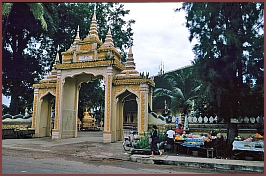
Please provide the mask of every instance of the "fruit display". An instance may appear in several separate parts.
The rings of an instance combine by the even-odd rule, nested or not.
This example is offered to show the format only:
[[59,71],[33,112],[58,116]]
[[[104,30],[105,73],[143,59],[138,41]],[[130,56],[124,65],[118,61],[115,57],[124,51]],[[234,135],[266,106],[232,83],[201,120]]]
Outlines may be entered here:
[[242,141],[252,142],[254,140],[252,139],[254,138],[250,137],[245,139]]
[[184,138],[185,142],[181,145],[187,147],[198,147],[199,148],[202,144],[203,146],[203,139],[201,138]]
[[238,136],[234,138],[236,139],[234,140],[238,141],[242,141],[242,138],[239,136]]
[[254,138],[265,138],[263,136],[258,133],[257,132],[254,136]]
[[175,140],[184,140],[183,136],[179,135],[176,135],[175,138]]

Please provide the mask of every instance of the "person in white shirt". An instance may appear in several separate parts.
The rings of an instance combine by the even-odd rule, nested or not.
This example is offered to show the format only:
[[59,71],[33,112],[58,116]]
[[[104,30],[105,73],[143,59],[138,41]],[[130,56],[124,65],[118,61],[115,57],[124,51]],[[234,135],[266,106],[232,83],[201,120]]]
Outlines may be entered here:
[[173,128],[171,126],[170,128],[166,133],[166,138],[165,142],[166,146],[169,146],[166,148],[170,148],[168,149],[173,150],[174,144],[175,131],[171,129]]
[[175,133],[176,132],[172,130],[172,127],[170,127],[170,128],[166,133],[168,138],[174,139]]

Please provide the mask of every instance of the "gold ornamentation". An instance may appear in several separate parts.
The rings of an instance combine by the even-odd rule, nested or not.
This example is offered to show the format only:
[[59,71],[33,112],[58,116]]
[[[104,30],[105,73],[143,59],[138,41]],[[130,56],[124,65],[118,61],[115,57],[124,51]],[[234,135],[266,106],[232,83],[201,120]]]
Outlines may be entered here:
[[118,85],[120,86],[115,86],[114,89],[114,97],[116,97],[120,94],[126,90],[127,90],[137,95],[138,97],[139,95],[140,90],[139,85],[129,85],[131,86],[125,85]]
[[34,94],[34,99],[33,112],[32,124],[32,128],[35,128],[36,115],[37,109],[37,101],[38,95]]
[[56,83],[43,83],[39,84],[35,84],[34,83],[33,88],[56,88]]
[[155,87],[155,85],[154,81],[147,79],[125,79],[121,80],[113,80],[113,84],[116,85],[131,84],[141,84],[146,83],[154,87]]
[[107,52],[111,50],[112,51],[113,51],[116,56],[120,59],[123,57],[121,55],[114,46],[109,46],[109,45],[105,47],[103,47],[103,44],[101,47],[97,49],[98,53],[103,52]]
[[73,61],[73,58],[65,58],[64,57],[63,62],[69,62]]
[[145,94],[143,93],[141,93],[141,126],[140,124],[141,128],[140,130],[143,134],[144,130],[144,126],[145,114],[144,110],[145,108]]
[[121,70],[125,69],[125,66],[116,60],[113,61],[109,60],[95,60],[91,61],[81,62],[71,63],[67,63],[59,64],[55,65],[55,68],[58,69],[70,69],[79,68],[96,67],[104,67],[104,66],[106,67],[111,65],[111,64],[115,67],[116,67]]
[[54,129],[59,129],[58,124],[59,114],[58,116],[59,108],[59,102],[60,96],[59,98],[60,89],[60,85],[61,83],[60,78],[57,78],[57,82],[56,95],[56,101],[55,110],[54,125]]
[[105,131],[102,133],[107,134],[111,134],[111,131]]
[[47,89],[48,88],[44,89],[40,89],[39,92],[39,98],[41,98],[41,97],[49,92],[54,95],[56,94],[56,89],[55,88],[49,89],[51,88]]
[[88,51],[92,49],[92,44],[88,44],[84,45],[82,45],[78,48],[83,51]]
[[96,43],[100,45],[104,44],[99,40],[100,39],[96,36],[94,35],[90,35],[85,38],[84,39],[84,40],[79,43]]
[[107,86],[108,84],[107,89],[108,89],[107,92],[107,131],[110,131],[110,121],[111,113],[110,115],[111,109],[111,104],[110,106],[111,100],[110,102],[111,93],[111,89],[110,91],[111,87],[111,75],[108,75]]

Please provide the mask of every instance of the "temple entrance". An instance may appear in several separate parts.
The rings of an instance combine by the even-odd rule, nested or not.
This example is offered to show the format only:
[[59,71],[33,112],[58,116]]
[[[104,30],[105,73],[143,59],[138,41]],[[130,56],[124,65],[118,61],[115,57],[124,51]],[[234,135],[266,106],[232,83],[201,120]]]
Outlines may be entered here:
[[[132,123],[125,121],[124,118],[125,114],[128,114],[129,111],[137,110],[136,95],[127,90],[126,90],[118,96],[116,98],[116,114],[117,114],[115,119],[114,128],[116,129],[116,133],[115,133],[117,140],[123,140],[124,136],[124,130],[126,130],[128,126],[132,126],[133,122],[133,118],[132,121]],[[137,124],[137,117],[135,117],[135,123],[134,125],[136,130]],[[135,101],[135,103],[130,103],[128,102]],[[134,104],[134,107],[129,105],[133,105]]]
[[53,109],[54,105],[55,95],[50,94],[52,93],[48,93],[42,97],[41,100],[40,113],[40,117],[36,123],[38,124],[38,128],[36,128],[37,133],[38,137],[46,137],[51,136],[51,131],[53,127]]
[[137,98],[136,95],[131,93],[125,98],[124,103],[124,113],[123,125],[124,129],[132,129],[136,130],[137,129],[138,117],[137,118],[138,107],[136,99]]
[[[78,127],[79,111],[83,111],[87,108],[92,113],[86,112],[87,122],[91,119],[91,114],[95,115],[94,110],[99,110],[100,104],[93,107],[86,107],[86,105],[79,107],[79,95],[81,87],[83,83],[89,83],[99,79],[103,80],[104,90],[104,101],[101,105],[103,126],[103,141],[108,143],[118,141],[123,139],[123,124],[131,123],[136,125],[139,135],[143,135],[148,128],[148,104],[152,104],[152,89],[155,85],[154,81],[146,75],[142,74],[135,70],[135,65],[131,46],[125,63],[122,62],[122,56],[114,46],[110,28],[108,31],[104,43],[99,39],[97,30],[96,13],[94,13],[88,35],[82,41],[79,37],[79,28],[73,43],[67,51],[61,52],[62,58],[59,57],[59,53],[57,53],[51,73],[45,78],[33,85],[34,89],[34,98],[32,128],[36,131],[35,136],[40,137],[50,135],[48,116],[51,116],[51,106],[48,102],[53,98],[44,96],[48,92],[55,97],[54,125],[52,131],[52,139],[60,139],[77,137]],[[127,121],[122,120],[129,114]]]
[[82,131],[91,131],[100,130],[101,125],[103,125],[103,121],[104,121],[103,117],[104,107],[104,88],[105,86],[102,79],[97,79],[86,83],[88,82],[85,82],[81,83],[79,90],[78,111],[78,123],[80,123],[80,128],[77,130]]
[[[95,75],[88,73],[77,73],[65,78],[64,86],[63,87],[63,93],[68,96],[63,96],[62,107],[63,111],[62,126],[62,138],[77,137],[77,125],[78,119],[76,118],[81,118],[82,122],[84,117],[79,117],[79,115],[78,111],[83,111],[82,113],[84,116],[84,112],[87,111],[87,113],[91,113],[91,109],[94,105],[92,100],[88,97],[86,98],[87,102],[81,102],[79,103],[79,98],[80,92],[82,85],[85,86],[95,80],[99,79],[103,79],[103,75]],[[79,104],[81,103],[84,107],[80,107],[82,109],[79,109]],[[96,87],[92,87],[93,90]],[[84,122],[83,125],[85,125]]]

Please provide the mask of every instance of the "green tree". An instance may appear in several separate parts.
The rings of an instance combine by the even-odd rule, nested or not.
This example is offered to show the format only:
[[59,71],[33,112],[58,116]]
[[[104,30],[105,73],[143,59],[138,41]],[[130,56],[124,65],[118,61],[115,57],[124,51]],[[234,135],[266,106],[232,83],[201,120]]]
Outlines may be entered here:
[[[17,114],[25,104],[31,104],[33,97],[33,92],[32,85],[36,77],[39,80],[43,78],[45,74],[51,70],[57,50],[59,44],[59,52],[66,51],[73,42],[76,35],[77,26],[80,25],[80,37],[83,39],[88,33],[95,3],[3,3],[2,22],[3,29],[2,34],[3,38],[2,42],[3,60],[3,82],[2,91],[5,96],[11,97],[10,108],[10,114]],[[116,3],[96,3],[97,7],[96,12],[99,31],[99,37],[104,40],[108,29],[108,24],[111,29],[115,46],[120,49],[125,61],[125,49],[132,45],[132,33],[131,25],[136,21],[132,20],[126,22],[120,17],[129,14],[129,10],[124,10],[122,4]],[[107,19],[108,15],[112,15],[112,19]],[[112,23],[107,20],[112,20],[116,23]],[[120,26],[119,31],[117,26]]]
[[234,137],[237,136],[237,125],[230,123],[231,117],[239,117],[244,102],[244,98],[247,88],[246,83],[250,77],[261,79],[260,77],[264,70],[263,63],[262,65],[264,54],[263,50],[264,26],[264,3],[255,2],[227,3],[183,3],[182,8],[186,13],[186,26],[190,32],[189,40],[197,39],[198,43],[193,48],[195,55],[194,63],[197,70],[197,74],[203,82],[208,94],[214,101],[219,109],[219,116],[224,118],[228,125],[227,138],[228,156],[230,153]]
[[29,103],[25,100],[29,98],[29,93],[32,94],[29,87],[31,86],[33,82],[32,75],[36,69],[36,74],[38,74],[39,69],[38,64],[34,58],[28,55],[25,51],[27,47],[28,41],[33,37],[39,37],[39,31],[45,31],[47,28],[47,24],[44,19],[44,12],[43,7],[41,3],[3,3],[2,5],[3,9],[2,14],[3,19],[2,20],[3,31],[2,36],[3,66],[2,75],[3,73],[3,84],[2,86],[3,94],[7,96],[11,96],[10,113],[19,114],[17,113],[23,109],[19,109],[20,105],[24,103],[28,104]]
[[164,85],[169,85],[171,86],[167,88],[165,87],[157,87],[154,91],[154,97],[155,95],[154,101],[162,97],[168,97],[170,101],[169,107],[172,113],[174,114],[178,113],[180,109],[182,109],[180,113],[188,114],[192,107],[194,103],[193,100],[197,99],[197,92],[199,91],[200,87],[200,83],[196,80],[194,75],[193,72],[193,67],[188,67],[183,69],[172,72],[167,73],[163,75],[163,78],[169,83]]

